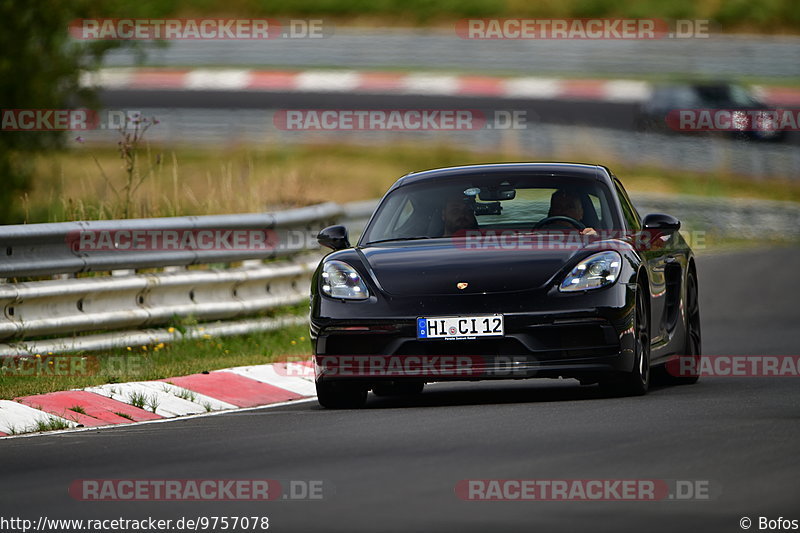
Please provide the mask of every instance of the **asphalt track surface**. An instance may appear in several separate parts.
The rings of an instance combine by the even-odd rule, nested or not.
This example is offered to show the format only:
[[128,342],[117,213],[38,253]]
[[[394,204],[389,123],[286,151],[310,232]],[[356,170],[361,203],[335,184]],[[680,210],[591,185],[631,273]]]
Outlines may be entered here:
[[468,109],[489,112],[496,110],[525,110],[530,121],[564,124],[591,124],[598,127],[629,128],[633,125],[638,104],[547,99],[504,98],[446,95],[359,94],[355,93],[309,92],[212,91],[130,90],[121,89],[99,91],[99,98],[106,108],[137,108],[154,107],[175,108],[296,109]]
[[[98,97],[103,106],[110,109],[177,108],[210,109],[347,109],[370,110],[405,109],[444,110],[465,109],[482,112],[489,118],[494,117],[494,111],[524,111],[528,124],[542,123],[575,126],[587,126],[636,132],[636,122],[639,106],[637,102],[615,102],[584,100],[478,97],[471,96],[441,95],[364,94],[324,92],[262,92],[258,91],[168,90],[132,90],[120,89],[99,91]],[[793,144],[800,144],[800,133],[790,132],[784,141]]]
[[[64,518],[168,518],[231,515],[268,515],[272,531],[590,531],[740,532],[739,518],[750,517],[758,531],[758,517],[800,519],[800,381],[796,378],[707,378],[692,386],[655,387],[645,398],[602,398],[593,387],[580,387],[577,382],[548,380],[429,386],[419,399],[405,401],[370,398],[365,410],[325,411],[314,402],[154,424],[1,441],[0,516]],[[700,256],[698,261],[705,354],[800,354],[796,278],[800,248],[776,248]],[[323,501],[225,502],[78,502],[66,490],[74,479],[111,479],[264,478],[282,480],[323,480]],[[709,500],[638,502],[470,502],[457,499],[453,487],[463,479],[613,479],[708,480],[714,496]]]

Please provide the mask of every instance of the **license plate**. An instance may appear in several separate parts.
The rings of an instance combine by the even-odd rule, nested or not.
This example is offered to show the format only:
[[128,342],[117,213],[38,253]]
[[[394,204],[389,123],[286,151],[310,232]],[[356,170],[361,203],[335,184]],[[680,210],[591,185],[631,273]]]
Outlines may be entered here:
[[484,316],[425,317],[417,318],[417,339],[450,339],[465,340],[480,337],[502,337],[504,333],[504,315],[488,315]]

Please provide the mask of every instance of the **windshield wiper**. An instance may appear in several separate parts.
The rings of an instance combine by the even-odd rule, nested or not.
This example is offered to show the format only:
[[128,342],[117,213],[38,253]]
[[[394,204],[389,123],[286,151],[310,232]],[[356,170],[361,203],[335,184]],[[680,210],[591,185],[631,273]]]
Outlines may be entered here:
[[416,236],[412,237],[399,237],[379,240],[366,243],[366,245],[389,242],[402,241],[418,240],[425,239],[432,239],[432,237],[426,236]]

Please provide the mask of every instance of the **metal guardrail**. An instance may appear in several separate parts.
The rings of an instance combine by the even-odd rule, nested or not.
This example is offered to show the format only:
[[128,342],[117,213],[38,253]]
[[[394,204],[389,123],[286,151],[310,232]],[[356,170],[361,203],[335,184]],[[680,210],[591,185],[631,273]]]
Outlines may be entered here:
[[192,316],[199,320],[227,320],[252,315],[260,311],[298,303],[307,297],[307,279],[316,266],[317,260],[298,263],[277,263],[241,268],[169,272],[123,276],[109,276],[11,284],[0,287],[0,300],[4,305],[6,320],[0,321],[0,339],[30,337],[104,329],[137,328],[167,323],[175,317]]
[[[194,338],[204,334],[229,335],[274,329],[304,322],[306,317],[252,318],[259,314],[279,307],[299,303],[307,298],[309,277],[321,255],[314,237],[321,227],[335,223],[346,223],[354,236],[360,233],[376,204],[376,200],[339,205],[331,203],[274,213],[5,226],[0,226],[0,275],[8,279],[0,285],[0,341],[0,356],[85,351]],[[705,231],[724,237],[769,240],[800,239],[800,203],[725,199],[650,194],[634,196],[639,212],[668,212],[683,220],[685,229]],[[288,245],[266,250],[190,250],[141,252],[119,251],[84,252],[69,244],[71,231],[116,230],[149,229],[187,231],[210,229],[276,229],[301,238],[288,239]],[[205,323],[179,331],[162,327],[177,318],[193,317]],[[55,279],[20,281],[18,279],[55,275]],[[191,265],[207,265],[204,269],[186,269]]]
[[[313,67],[364,69],[369,68],[461,69],[480,72],[566,73],[608,73],[619,75],[665,74],[722,77],[791,77],[800,69],[800,39],[793,36],[724,35],[715,33],[704,39],[628,40],[529,40],[525,39],[491,40],[465,40],[457,36],[454,27],[442,29],[360,28],[337,27],[329,39],[292,39],[211,41],[173,40],[168,47],[149,50],[144,64],[151,67],[224,65],[229,66],[285,66],[291,69]],[[132,50],[113,50],[104,57],[104,65],[111,67],[137,66],[141,60]]]
[[721,198],[684,195],[650,194],[639,194],[632,198],[638,211],[643,214],[661,212],[669,213],[681,220],[685,229],[704,232],[709,236],[731,239],[752,240],[767,243],[777,241],[793,241],[800,240],[800,204],[795,202],[760,200],[741,198]]
[[[0,231],[0,278],[28,277],[45,275],[153,268],[239,261],[251,259],[270,259],[307,250],[310,244],[301,235],[302,230],[311,233],[323,224],[337,220],[344,214],[343,208],[332,202],[309,207],[273,213],[113,220],[3,226]],[[89,251],[81,250],[75,238],[82,234],[100,234],[104,232],[137,231],[176,231],[187,232],[240,230],[293,231],[294,238],[281,240],[280,245],[265,249],[184,249],[177,251],[138,251],[134,253],[122,249]]]
[[[218,324],[205,324],[201,330],[222,336],[271,329],[298,322],[298,317],[247,318],[279,307],[300,303],[308,297],[308,280],[319,259],[316,235],[321,227],[345,220],[357,232],[372,211],[374,202],[340,205],[329,203],[273,213],[18,225],[0,227],[0,279],[0,338],[0,356],[101,349],[172,340],[200,335],[198,326],[181,333],[167,330],[143,330],[189,317],[202,321],[223,321]],[[194,233],[209,231],[223,233],[228,230],[266,231],[276,235],[275,245],[259,249],[205,249],[151,250],[134,252],[113,247],[99,250],[80,247],[80,235],[106,233],[117,238],[121,232],[147,231]],[[91,332],[126,329],[112,334],[96,334]],[[43,336],[70,336],[41,340]],[[188,269],[194,265],[204,265],[203,269]]]

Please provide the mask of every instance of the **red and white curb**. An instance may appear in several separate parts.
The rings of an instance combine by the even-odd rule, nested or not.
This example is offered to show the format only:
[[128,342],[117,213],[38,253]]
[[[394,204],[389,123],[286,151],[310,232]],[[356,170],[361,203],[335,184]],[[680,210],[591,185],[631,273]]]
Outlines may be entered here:
[[0,400],[0,437],[30,434],[53,429],[101,427],[159,420],[237,409],[274,405],[315,397],[313,366],[311,361],[294,362],[239,367],[161,380],[111,384],[17,398],[13,400]]
[[[567,79],[544,77],[502,77],[450,74],[412,73],[336,70],[283,71],[275,70],[225,69],[172,69],[123,68],[119,69],[105,69],[84,75],[82,85],[111,89],[191,91],[195,90],[338,93],[389,94],[546,99],[621,102],[641,102],[649,97],[652,87],[649,82],[633,80]],[[757,91],[767,104],[800,105],[800,90],[792,88],[773,88],[759,87]]]

